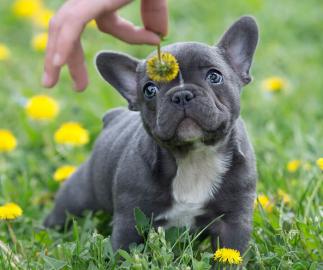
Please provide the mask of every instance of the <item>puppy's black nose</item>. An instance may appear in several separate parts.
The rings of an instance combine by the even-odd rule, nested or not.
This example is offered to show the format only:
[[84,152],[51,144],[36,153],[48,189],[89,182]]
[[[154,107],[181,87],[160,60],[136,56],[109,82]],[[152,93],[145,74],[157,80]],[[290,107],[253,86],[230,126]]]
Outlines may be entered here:
[[171,101],[175,104],[182,106],[184,106],[186,105],[195,97],[192,92],[186,90],[182,90],[174,93],[171,99]]

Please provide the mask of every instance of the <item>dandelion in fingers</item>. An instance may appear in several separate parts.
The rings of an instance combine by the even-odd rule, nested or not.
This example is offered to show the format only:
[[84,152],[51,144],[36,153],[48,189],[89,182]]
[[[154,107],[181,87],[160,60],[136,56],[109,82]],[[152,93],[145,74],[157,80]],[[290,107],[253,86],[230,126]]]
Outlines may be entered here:
[[179,72],[179,67],[178,63],[176,59],[172,54],[165,52],[160,52],[160,45],[158,45],[157,55],[155,55],[149,59],[147,61],[146,66],[146,70],[149,78],[154,81],[159,82],[168,82],[174,79],[175,79]]

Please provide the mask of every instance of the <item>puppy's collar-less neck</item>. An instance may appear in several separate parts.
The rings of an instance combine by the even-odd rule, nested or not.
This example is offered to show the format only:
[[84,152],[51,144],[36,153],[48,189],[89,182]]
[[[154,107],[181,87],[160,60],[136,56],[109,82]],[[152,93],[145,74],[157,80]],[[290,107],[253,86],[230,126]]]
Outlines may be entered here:
[[232,152],[220,152],[220,146],[206,146],[202,144],[191,151],[184,157],[176,157],[177,171],[171,186],[173,202],[172,206],[168,210],[157,217],[156,220],[166,220],[166,227],[173,226],[185,226],[190,227],[194,226],[195,217],[204,213],[203,209],[205,205],[217,192],[221,185],[223,176],[228,169],[232,158]]

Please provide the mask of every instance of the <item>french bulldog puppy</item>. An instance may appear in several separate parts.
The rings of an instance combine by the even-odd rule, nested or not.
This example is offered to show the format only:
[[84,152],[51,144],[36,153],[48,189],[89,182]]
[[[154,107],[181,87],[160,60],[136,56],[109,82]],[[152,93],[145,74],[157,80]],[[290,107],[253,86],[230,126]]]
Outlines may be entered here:
[[142,241],[135,228],[134,208],[138,207],[148,216],[152,216],[154,225],[166,227],[175,226],[186,226],[193,230],[201,229],[209,225],[206,230],[216,248],[218,239],[222,247],[234,248],[242,252],[246,249],[252,227],[253,208],[257,175],[253,150],[246,133],[243,121],[239,115],[241,88],[252,80],[249,71],[258,39],[258,26],[252,17],[245,16],[236,21],[224,34],[218,43],[214,46],[193,42],[182,42],[165,46],[162,50],[175,56],[179,63],[180,71],[178,77],[167,83],[158,83],[148,79],[146,71],[146,60],[139,60],[127,55],[115,52],[100,52],[96,59],[97,68],[102,77],[114,87],[129,102],[129,109],[119,108],[107,112],[103,119],[104,127],[101,134],[97,140],[91,157],[64,183],[57,195],[54,208],[45,221],[45,226],[50,227],[64,224],[67,212],[80,216],[84,210],[102,210],[113,213],[112,245],[114,249],[129,247],[129,243]]

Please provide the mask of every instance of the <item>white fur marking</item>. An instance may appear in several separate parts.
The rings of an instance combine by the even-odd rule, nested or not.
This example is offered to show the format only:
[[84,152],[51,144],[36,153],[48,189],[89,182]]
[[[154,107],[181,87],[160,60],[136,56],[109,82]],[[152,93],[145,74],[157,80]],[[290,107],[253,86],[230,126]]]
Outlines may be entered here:
[[229,159],[231,155],[227,155],[217,152],[218,147],[212,147],[203,145],[194,150],[184,158],[177,158],[177,166],[178,164],[177,174],[172,183],[174,203],[171,209],[157,217],[156,219],[167,219],[167,227],[172,226],[185,226],[190,227],[194,225],[193,223],[194,217],[203,213],[202,209],[205,203],[211,198],[221,185],[223,175],[227,170]]

